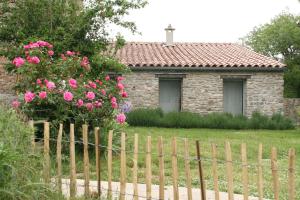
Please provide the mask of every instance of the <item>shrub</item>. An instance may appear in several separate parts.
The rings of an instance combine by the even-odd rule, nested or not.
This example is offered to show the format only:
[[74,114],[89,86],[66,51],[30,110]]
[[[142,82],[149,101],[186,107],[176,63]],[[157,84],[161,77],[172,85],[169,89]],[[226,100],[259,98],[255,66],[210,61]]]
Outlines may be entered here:
[[43,158],[41,154],[32,152],[31,147],[32,130],[31,130],[22,122],[18,118],[14,110],[8,110],[0,106],[0,199],[10,200],[15,199],[23,199],[27,200],[36,199],[62,199],[62,196],[57,194],[52,185],[46,185],[41,182],[40,173],[42,169],[42,164]]
[[148,127],[155,126],[160,126],[160,119],[162,118],[163,114],[161,109],[144,109],[140,108],[142,109],[137,109],[131,112],[127,113],[127,121],[130,125],[135,126],[144,126]]
[[158,127],[179,128],[204,128],[227,129],[291,129],[295,128],[295,127],[291,120],[287,118],[282,115],[277,113],[270,117],[269,117],[258,112],[254,112],[251,118],[248,118],[242,115],[235,116],[231,114],[227,113],[213,113],[205,115],[201,115],[193,113],[187,112],[178,112],[162,113],[161,109],[138,109],[132,111],[127,114],[127,120],[129,125],[136,126],[154,126]]

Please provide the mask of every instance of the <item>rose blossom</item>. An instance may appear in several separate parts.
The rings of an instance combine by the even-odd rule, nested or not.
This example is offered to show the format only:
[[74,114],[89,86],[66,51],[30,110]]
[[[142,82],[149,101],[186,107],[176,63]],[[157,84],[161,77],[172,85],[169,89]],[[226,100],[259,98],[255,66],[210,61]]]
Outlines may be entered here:
[[24,99],[26,103],[28,103],[32,102],[35,97],[35,94],[29,91],[27,91],[24,96]]
[[88,103],[85,105],[88,110],[91,111],[92,111],[93,107],[93,104],[92,103]]
[[41,99],[45,99],[47,96],[47,92],[45,91],[43,91],[39,93],[39,98]]
[[87,99],[92,100],[95,98],[95,93],[93,92],[87,92],[86,97]]
[[12,107],[14,108],[18,108],[20,106],[20,102],[18,100],[14,100],[12,103]]
[[80,65],[86,69],[86,70],[90,70],[89,61],[87,57],[83,57],[82,61],[81,61]]
[[54,82],[50,81],[46,81],[45,79],[46,85],[46,87],[50,90],[52,90],[56,87]]
[[101,91],[102,95],[106,95],[106,92],[103,88]]
[[53,56],[54,55],[54,51],[53,50],[49,50],[48,53],[49,56]]
[[92,88],[96,89],[96,87],[97,87],[95,83],[91,81],[89,81],[89,86]]
[[106,81],[109,81],[110,80],[110,76],[108,74],[105,78]]
[[22,66],[23,64],[24,66],[25,60],[24,59],[20,57],[16,57],[16,59],[15,57],[12,63],[18,68]]
[[119,90],[123,90],[124,89],[124,85],[122,83],[118,83],[117,86]]
[[102,106],[102,103],[99,101],[95,101],[94,104],[95,107],[98,108]]
[[79,99],[77,102],[77,106],[80,107],[82,107],[84,103],[82,99]]
[[39,78],[38,80],[37,78],[36,83],[40,85],[41,83],[42,85],[42,82]]
[[125,123],[126,117],[124,113],[119,113],[121,114],[118,114],[116,118],[118,123],[121,124]]
[[68,52],[67,50],[66,55],[71,56],[75,55],[75,52],[69,51]]
[[70,79],[69,82],[70,87],[75,88],[73,89],[77,88],[77,81],[74,79]]
[[40,63],[40,59],[36,56],[32,56],[34,57],[28,57],[27,59],[29,63],[36,64]]
[[69,102],[73,100],[73,94],[71,92],[67,91],[66,92],[65,91],[63,95],[64,99],[64,100]]
[[123,78],[125,77],[120,76],[117,77],[117,82],[119,82],[125,79]]
[[121,95],[122,95],[123,98],[127,98],[128,96],[127,92],[123,91]]

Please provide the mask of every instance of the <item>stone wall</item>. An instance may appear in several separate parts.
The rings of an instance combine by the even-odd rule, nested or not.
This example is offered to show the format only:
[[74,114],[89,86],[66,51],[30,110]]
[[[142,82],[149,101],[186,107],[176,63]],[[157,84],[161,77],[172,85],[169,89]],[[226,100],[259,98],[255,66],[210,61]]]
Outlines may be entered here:
[[149,108],[157,108],[159,105],[159,79],[155,77],[155,73],[141,72],[134,72],[136,73],[132,73],[124,75],[125,79],[123,82],[126,87],[126,92],[127,90],[131,102],[135,109],[136,108],[142,108],[140,107]]
[[284,112],[285,116],[289,117],[290,118],[294,121],[299,125],[300,125],[300,118],[299,114],[300,110],[300,98],[285,98],[284,101]]
[[246,88],[246,100],[247,98],[246,105],[247,105],[246,110],[246,115],[249,116],[255,111],[258,111],[268,115],[272,115],[274,113],[278,112],[283,113],[283,86],[284,82],[283,77],[283,73],[272,73],[255,73],[251,75],[251,78],[247,79]]
[[190,73],[186,75],[186,78],[183,78],[182,85],[182,111],[188,111],[198,113],[205,114],[213,112],[223,112],[223,82],[220,78],[220,74],[216,73]]
[[[278,112],[283,112],[283,73],[277,72],[260,73],[256,72],[238,73],[199,72],[188,72],[182,80],[182,110],[187,111],[204,114],[215,112],[223,112],[223,76],[229,77],[231,76],[235,78],[240,77],[247,77],[245,80],[245,89],[244,93],[246,106],[244,111],[246,116],[251,116],[252,112],[258,111],[268,115]],[[125,82],[130,99],[134,108],[147,107],[155,108],[159,107],[159,78],[155,77],[156,72],[134,72],[125,76]]]
[[15,76],[9,75],[8,75],[3,67],[3,64],[7,62],[5,58],[1,57],[0,58],[0,103],[7,103],[9,102],[15,97],[13,89],[12,89],[14,84],[16,80]]

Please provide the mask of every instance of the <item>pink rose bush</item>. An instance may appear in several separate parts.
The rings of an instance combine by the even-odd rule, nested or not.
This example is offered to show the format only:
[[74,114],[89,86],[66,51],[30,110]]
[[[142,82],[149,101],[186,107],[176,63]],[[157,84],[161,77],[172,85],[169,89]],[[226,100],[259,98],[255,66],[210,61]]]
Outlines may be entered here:
[[71,51],[67,51],[56,58],[54,55],[53,47],[50,43],[43,41],[38,41],[27,44],[22,47],[24,54],[14,58],[11,64],[11,71],[21,76],[20,80],[16,88],[18,88],[19,98],[11,103],[13,108],[22,110],[30,118],[35,118],[35,116],[43,117],[50,120],[73,120],[81,122],[102,123],[107,123],[112,120],[120,124],[125,124],[126,117],[119,107],[128,96],[125,85],[121,82],[125,79],[121,76],[114,77],[98,70],[93,72],[92,64],[87,57],[80,58],[79,53]]

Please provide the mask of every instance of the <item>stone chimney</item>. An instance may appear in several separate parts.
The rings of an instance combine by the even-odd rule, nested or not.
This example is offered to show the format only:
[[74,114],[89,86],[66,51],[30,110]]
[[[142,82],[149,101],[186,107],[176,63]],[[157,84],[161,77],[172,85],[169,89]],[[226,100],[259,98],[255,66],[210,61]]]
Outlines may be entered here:
[[174,45],[173,40],[173,31],[176,29],[172,28],[171,24],[169,24],[169,25],[166,29],[165,27],[166,35],[166,41],[165,45],[168,46],[172,46]]

